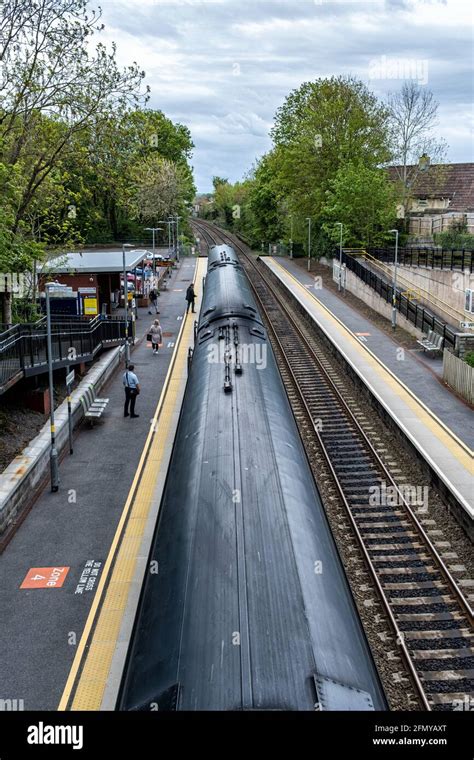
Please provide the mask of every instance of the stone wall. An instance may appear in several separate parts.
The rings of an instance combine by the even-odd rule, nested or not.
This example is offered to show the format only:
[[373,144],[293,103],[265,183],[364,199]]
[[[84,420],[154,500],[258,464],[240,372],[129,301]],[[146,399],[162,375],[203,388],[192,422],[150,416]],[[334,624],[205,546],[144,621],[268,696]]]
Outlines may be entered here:
[[[398,272],[402,277],[416,288],[420,288],[454,308],[464,313],[465,297],[465,290],[469,288],[474,290],[474,275],[467,272],[431,269],[422,267],[398,266]],[[435,309],[435,303],[432,304],[433,312]],[[388,265],[392,271],[394,265]],[[439,316],[443,316],[441,312]]]
[[[38,434],[22,452],[0,475],[0,536],[16,517],[18,513],[42,482],[49,470],[50,454],[50,425],[49,420]],[[92,366],[87,375],[72,394],[72,419],[74,428],[82,421],[89,405],[99,393],[119,365],[122,349],[118,347],[108,351]],[[64,401],[55,412],[56,441],[59,453],[68,445],[68,420],[67,401]]]
[[[391,315],[392,309],[391,305],[381,298],[377,292],[367,285],[350,270],[346,270],[346,289],[360,299],[377,313],[391,320]],[[397,324],[407,332],[419,340],[427,335],[424,333],[397,311]]]

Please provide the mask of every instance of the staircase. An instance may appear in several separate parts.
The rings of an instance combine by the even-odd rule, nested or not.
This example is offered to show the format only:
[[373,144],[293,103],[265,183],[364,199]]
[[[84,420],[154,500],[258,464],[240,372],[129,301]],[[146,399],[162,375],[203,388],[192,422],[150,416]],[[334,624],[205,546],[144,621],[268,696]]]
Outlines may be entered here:
[[[61,317],[53,318],[51,332],[53,369],[92,361],[99,351],[104,348],[119,345],[125,340],[125,318],[101,315],[91,320],[79,317],[75,318],[67,318]],[[47,338],[46,320],[43,316],[38,322],[17,324],[6,328],[0,334],[0,395],[10,388],[22,378],[40,374],[48,371]],[[129,319],[129,335],[132,335],[133,322]]]

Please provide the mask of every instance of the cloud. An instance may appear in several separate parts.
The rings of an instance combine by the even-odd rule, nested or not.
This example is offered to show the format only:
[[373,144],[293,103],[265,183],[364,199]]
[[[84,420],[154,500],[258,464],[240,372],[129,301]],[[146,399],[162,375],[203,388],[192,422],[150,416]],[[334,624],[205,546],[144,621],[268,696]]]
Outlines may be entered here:
[[106,39],[117,41],[119,62],[124,66],[135,59],[146,72],[152,91],[150,106],[162,109],[171,118],[186,124],[191,130],[196,147],[192,161],[199,190],[209,191],[214,173],[238,180],[271,145],[268,135],[274,113],[289,92],[303,82],[325,76],[352,74],[362,79],[381,99],[402,86],[405,77],[413,78],[432,90],[441,107],[437,133],[450,143],[448,160],[471,161],[468,103],[473,99],[470,56],[472,41],[471,0],[238,0],[126,0],[101,0]]

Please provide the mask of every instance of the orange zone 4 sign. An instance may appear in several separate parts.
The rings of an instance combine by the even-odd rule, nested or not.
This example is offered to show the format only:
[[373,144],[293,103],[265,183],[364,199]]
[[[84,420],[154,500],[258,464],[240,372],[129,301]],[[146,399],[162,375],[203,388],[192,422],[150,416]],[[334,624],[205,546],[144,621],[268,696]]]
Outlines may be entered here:
[[63,584],[70,567],[66,567],[62,567],[30,568],[20,587],[21,589],[44,588],[60,588]]

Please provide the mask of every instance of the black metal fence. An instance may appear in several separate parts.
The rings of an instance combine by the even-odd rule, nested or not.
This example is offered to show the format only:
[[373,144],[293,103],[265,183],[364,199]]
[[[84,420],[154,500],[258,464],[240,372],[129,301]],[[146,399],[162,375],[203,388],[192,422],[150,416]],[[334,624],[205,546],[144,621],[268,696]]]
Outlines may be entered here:
[[[445,346],[454,348],[455,342],[456,329],[436,316],[428,309],[411,301],[397,289],[396,294],[396,308],[401,314],[423,332],[428,332],[432,330],[443,336]],[[348,269],[374,290],[388,303],[392,304],[393,296],[393,286],[365,266],[359,261],[350,255],[343,253],[343,261]]]
[[[69,319],[53,320],[51,330],[53,368],[59,367],[91,360],[101,348],[120,343],[125,339],[125,321],[123,317],[98,317],[92,320],[75,318]],[[46,322],[44,318],[35,323],[14,325],[0,334],[0,394],[20,377],[41,373],[47,369],[47,339]],[[133,321],[129,318],[129,336],[133,335]]]
[[[474,252],[466,250],[451,250],[432,248],[398,248],[398,261],[401,265],[408,266],[418,266],[435,269],[459,270],[473,272]],[[394,248],[368,248],[366,251],[379,260],[390,263],[394,263]]]

